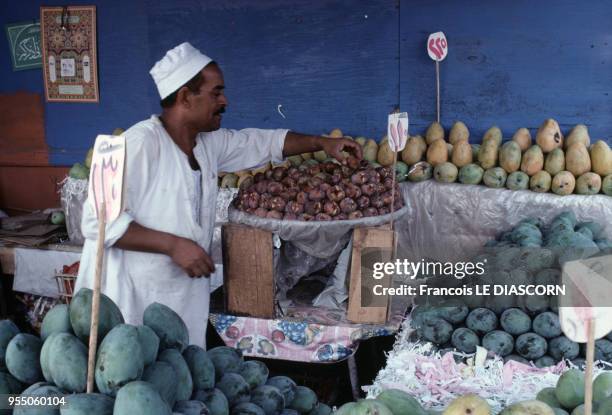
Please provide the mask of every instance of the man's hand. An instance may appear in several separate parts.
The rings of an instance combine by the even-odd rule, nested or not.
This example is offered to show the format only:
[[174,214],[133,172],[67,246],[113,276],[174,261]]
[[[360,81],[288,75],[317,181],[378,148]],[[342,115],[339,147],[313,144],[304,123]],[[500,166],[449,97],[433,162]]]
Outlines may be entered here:
[[341,162],[345,160],[345,157],[342,153],[342,151],[346,151],[353,154],[358,160],[362,160],[362,149],[360,145],[354,141],[349,139],[339,138],[328,138],[322,137],[320,141],[321,146],[324,151],[330,156],[335,158]]
[[170,257],[178,265],[191,277],[195,277],[208,276],[215,271],[214,263],[206,251],[193,241],[182,237],[144,227],[135,222],[131,222],[123,236],[112,246],[126,250],[164,254]]
[[362,160],[362,150],[360,145],[353,140],[341,138],[330,138],[318,136],[305,135],[289,131],[286,137],[283,149],[283,156],[286,157],[299,154],[324,150],[329,156],[333,157],[342,162],[344,162],[345,157],[342,153],[343,150],[353,154],[357,160]]
[[185,238],[177,237],[173,246],[170,252],[170,256],[174,262],[178,265],[191,277],[198,278],[204,276],[209,277],[215,270],[214,263],[206,251],[193,241]]

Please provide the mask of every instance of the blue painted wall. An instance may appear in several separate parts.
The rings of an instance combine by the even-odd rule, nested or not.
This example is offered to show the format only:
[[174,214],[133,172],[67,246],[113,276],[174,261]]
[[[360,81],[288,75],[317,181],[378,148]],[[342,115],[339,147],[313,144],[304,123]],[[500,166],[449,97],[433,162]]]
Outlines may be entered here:
[[[610,142],[612,130],[612,4],[604,0],[584,2],[562,0],[497,2],[484,1],[444,1],[270,0],[221,2],[209,0],[180,0],[169,2],[146,0],[74,1],[70,4],[96,4],[98,9],[98,62],[100,85],[100,104],[45,104],[46,132],[53,165],[69,164],[81,159],[97,134],[128,126],[158,111],[158,98],[148,70],[168,49],[187,39],[222,64],[230,103],[223,125],[232,128],[255,127],[268,128],[285,127],[304,132],[321,133],[337,126],[350,135],[382,136],[388,112],[398,105],[411,114],[411,133],[421,133],[435,117],[435,71],[424,49],[428,33],[444,29],[450,44],[450,53],[442,65],[442,123],[449,127],[455,119],[466,121],[476,142],[487,128],[497,123],[508,137],[519,127],[536,128],[546,117],[555,117],[566,130],[579,121],[589,125],[593,138],[605,138]],[[0,40],[0,94],[22,90],[44,93],[41,70],[12,72],[7,42]],[[0,2],[0,24],[38,18],[41,1]],[[283,119],[276,109],[280,103],[287,118]],[[47,5],[62,5],[57,2],[43,2]]]

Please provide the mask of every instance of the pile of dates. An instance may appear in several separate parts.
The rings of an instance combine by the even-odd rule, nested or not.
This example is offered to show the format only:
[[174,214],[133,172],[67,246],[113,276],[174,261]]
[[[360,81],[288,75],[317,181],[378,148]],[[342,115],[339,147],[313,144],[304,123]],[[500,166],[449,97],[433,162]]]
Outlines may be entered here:
[[350,220],[387,214],[391,212],[392,205],[396,211],[404,205],[397,182],[393,193],[392,169],[384,167],[375,168],[366,161],[348,157],[346,166],[332,161],[318,163],[313,160],[296,167],[276,167],[263,173],[258,173],[251,179],[244,181],[234,202],[236,208],[263,218],[308,221]]

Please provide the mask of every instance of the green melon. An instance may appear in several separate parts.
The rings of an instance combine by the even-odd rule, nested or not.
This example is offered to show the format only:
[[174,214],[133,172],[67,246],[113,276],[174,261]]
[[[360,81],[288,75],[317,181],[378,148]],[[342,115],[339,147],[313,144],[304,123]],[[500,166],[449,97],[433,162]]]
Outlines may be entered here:
[[99,415],[113,415],[114,399],[103,394],[97,393],[81,393],[66,396],[66,404],[60,408],[60,415],[88,415],[92,414]]
[[[24,397],[33,397],[31,398],[42,397],[48,398],[53,396],[66,397],[65,393],[55,386],[51,384],[43,382],[39,382],[32,385],[22,392],[21,396]],[[53,406],[22,406],[14,408],[13,415],[58,415],[59,411]]]
[[185,400],[183,401],[177,401],[173,408],[173,413],[179,413],[185,415],[208,415],[209,412],[204,403],[200,401],[196,400]]
[[143,352],[143,359],[145,366],[152,364],[157,358],[158,353],[159,349],[159,339],[153,330],[150,327],[142,325],[144,326],[138,326],[137,329],[139,338]]
[[259,361],[255,360],[244,362],[239,372],[242,377],[246,380],[250,387],[252,389],[265,384],[268,378],[269,371],[265,364]]
[[[81,288],[73,297],[69,306],[70,322],[75,334],[84,344],[88,345],[91,321],[91,313],[93,290],[86,288]],[[100,293],[99,312],[98,343],[100,343],[109,331],[116,326],[125,322],[119,309],[113,301],[104,294]]]
[[352,413],[353,414],[365,414],[388,415],[394,415],[392,411],[384,404],[380,401],[376,399],[365,399],[357,402],[357,405]]
[[355,402],[350,402],[341,406],[334,414],[335,415],[354,415],[358,413],[357,411],[359,407],[357,403]]
[[40,338],[44,341],[50,334],[58,332],[65,333],[73,333],[70,321],[69,308],[67,304],[58,304],[48,311],[43,320],[41,327],[41,333]]
[[262,385],[255,388],[252,392],[250,402],[259,406],[263,410],[266,415],[277,415],[285,406],[285,401],[282,392],[276,387],[268,385]]
[[433,174],[433,170],[432,166],[427,162],[423,161],[417,163],[410,167],[409,171],[407,176],[409,181],[415,182],[419,182],[431,179]]
[[159,362],[155,362],[145,368],[141,380],[151,383],[163,399],[170,407],[174,406],[176,399],[177,384],[176,381],[176,373],[171,365],[166,362],[161,361]]
[[217,382],[216,387],[227,397],[230,407],[245,402],[249,402],[250,398],[250,389],[243,377],[236,373],[227,373]]
[[[576,183],[574,176],[570,172],[566,171],[559,171],[554,177],[551,185],[551,189],[554,193],[562,196],[572,194],[574,190]],[[552,151],[556,151],[560,149],[556,149]]]
[[597,173],[588,172],[580,176],[576,181],[576,193],[583,195],[593,195],[599,193],[601,189],[602,183],[601,178]]
[[75,163],[71,168],[68,174],[70,178],[81,180],[88,180],[90,171],[89,170],[86,166],[84,166],[80,163]]
[[310,388],[303,386],[297,386],[295,390],[295,396],[293,400],[289,403],[288,407],[297,411],[303,414],[311,411],[315,408],[318,403],[318,399],[316,395]]
[[225,373],[239,373],[243,363],[243,359],[240,351],[231,347],[223,346],[218,346],[207,351],[209,357],[214,365],[215,375],[216,379],[220,379]]
[[529,176],[521,171],[516,171],[507,176],[506,187],[511,190],[523,190],[528,189],[529,185]]
[[565,154],[561,148],[556,148],[549,153],[548,153],[545,160],[544,169],[552,176],[554,176],[565,169]]
[[49,353],[52,343],[56,337],[58,337],[60,333],[52,333],[45,341],[42,346],[40,354],[40,358],[41,370],[44,378],[47,382],[52,383],[53,381],[50,370]]
[[14,337],[21,332],[16,325],[12,321],[8,320],[0,320],[0,369],[5,368],[5,359],[6,349],[9,343],[13,337]]
[[283,395],[285,399],[286,404],[292,402],[295,397],[296,390],[297,386],[295,382],[291,379],[285,376],[276,376],[268,379],[266,384],[273,386],[279,389]]
[[211,389],[206,391],[196,391],[194,394],[193,399],[203,402],[206,406],[210,414],[211,415],[229,415],[229,404],[228,400],[221,390],[217,389]]
[[54,339],[48,352],[48,366],[49,372],[54,384],[60,388],[73,393],[80,393],[85,392],[87,383],[88,353],[88,348],[74,335],[67,333],[59,333]]
[[245,402],[246,403],[241,403],[237,405],[232,408],[231,415],[266,415],[266,412],[260,407],[253,403]]
[[0,395],[5,394],[20,394],[24,386],[15,378],[9,373],[1,372],[0,370]]
[[154,331],[160,340],[159,350],[164,350],[170,348],[175,348],[182,352],[186,348],[189,343],[189,337],[187,328],[184,322],[178,314],[168,307],[159,303],[152,303],[145,309],[143,317],[143,323]]
[[[310,412],[306,415],[330,415],[332,412],[331,408],[327,405],[321,402],[319,402],[315,408]],[[282,411],[280,415],[283,415]],[[296,415],[298,414],[296,410]]]
[[120,389],[117,394],[114,407],[113,415],[171,415],[172,411],[168,405],[150,383],[142,381],[134,381],[127,384]]
[[113,328],[106,336],[99,347],[95,369],[95,381],[99,391],[108,395],[115,396],[122,386],[139,379],[142,375],[144,368],[143,354],[136,327],[124,323]]
[[597,376],[593,383],[593,402],[602,402],[612,396],[612,372],[607,371],[602,373]]
[[555,394],[558,400],[565,409],[572,410],[584,402],[584,373],[576,369],[570,369],[563,373],[558,380],[555,390]]
[[379,394],[376,399],[384,404],[395,415],[403,414],[418,415],[427,415],[427,413],[413,396],[403,391],[395,389],[387,389]]
[[552,407],[560,407],[561,405],[556,396],[556,391],[554,387],[549,387],[541,390],[536,396],[536,400],[543,402]]
[[409,168],[407,164],[401,161],[397,161],[395,168],[396,172],[396,181],[399,182],[404,182],[407,178],[407,176]]
[[434,169],[434,179],[439,182],[448,183],[452,183],[456,181],[458,173],[458,169],[455,165],[449,162],[445,162],[437,165]]
[[486,170],[483,176],[483,181],[486,186],[494,188],[500,188],[504,187],[507,177],[505,170],[500,167],[494,167]]
[[507,141],[501,148],[499,154],[499,163],[500,167],[504,169],[507,173],[511,173],[519,170],[520,166],[522,153],[521,149],[519,145],[516,141]]
[[170,364],[176,373],[174,380],[177,386],[176,391],[176,401],[184,401],[189,400],[193,392],[193,381],[190,370],[181,353],[175,349],[165,349],[159,356],[159,361],[165,362]]
[[40,353],[42,346],[41,340],[37,337],[29,334],[19,333],[11,339],[6,349],[6,366],[10,374],[24,384],[33,384],[43,380],[43,376],[40,364]]
[[480,183],[484,174],[484,170],[479,166],[473,163],[471,163],[464,166],[459,170],[458,177],[459,182],[466,184],[471,184],[475,185]]
[[554,415],[554,411],[550,406],[543,402],[536,400],[531,400],[529,401],[524,401],[512,404],[503,410],[499,415],[528,415],[532,414],[543,415]]
[[552,179],[549,173],[545,170],[541,170],[532,176],[530,180],[530,189],[535,192],[541,193],[545,193],[549,191],[551,187]]
[[195,345],[189,345],[182,354],[190,370],[191,376],[193,380],[193,385],[195,390],[205,390],[215,387],[215,368],[209,354],[200,347]]

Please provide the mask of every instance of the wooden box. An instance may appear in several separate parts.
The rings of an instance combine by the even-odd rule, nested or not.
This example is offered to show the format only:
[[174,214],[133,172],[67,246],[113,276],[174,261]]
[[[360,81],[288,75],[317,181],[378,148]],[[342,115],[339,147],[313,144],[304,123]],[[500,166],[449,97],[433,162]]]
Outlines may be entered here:
[[[231,314],[263,318],[274,318],[275,304],[275,290],[272,237],[271,232],[243,225],[229,223],[222,226],[222,236],[225,303],[227,312]],[[393,256],[394,234],[389,226],[372,228],[358,228],[354,230],[351,263],[347,272],[347,277],[350,282],[349,289],[348,320],[357,323],[383,323],[387,321],[388,298],[378,297],[375,306],[368,306],[367,301],[362,301],[362,289],[371,292],[371,287],[375,284],[380,284],[386,287],[390,287],[390,277],[375,281],[371,276],[362,275],[362,253],[373,253],[379,262],[391,261]]]
[[228,223],[222,226],[222,244],[225,300],[228,313],[236,315],[244,315],[263,318],[274,318],[274,296],[275,292],[273,256],[272,233],[248,226]]

